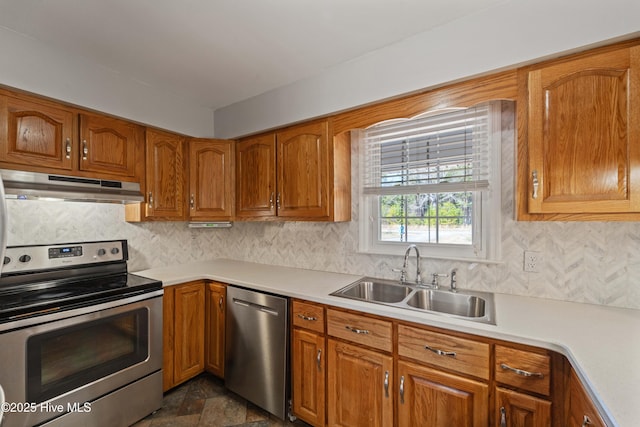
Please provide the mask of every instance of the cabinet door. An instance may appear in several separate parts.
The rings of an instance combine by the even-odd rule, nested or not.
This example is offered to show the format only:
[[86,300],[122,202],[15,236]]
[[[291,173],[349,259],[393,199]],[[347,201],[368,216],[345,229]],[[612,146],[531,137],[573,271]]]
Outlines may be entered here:
[[293,412],[297,417],[314,426],[324,426],[325,420],[325,361],[326,355],[324,347],[325,337],[316,333],[295,328],[293,332],[292,343],[292,386]]
[[640,92],[640,47],[633,47],[562,62],[530,72],[528,76],[528,110],[529,184],[528,207],[530,213],[615,213],[640,211],[640,196],[639,192],[640,174],[636,166],[640,161]]
[[207,284],[206,301],[206,370],[221,378],[224,378],[225,338],[225,323],[226,285],[219,283],[213,282]]
[[77,141],[74,125],[74,114],[71,110],[25,99],[8,97],[0,97],[2,108],[0,115],[0,128],[2,139],[7,141],[0,153],[0,161],[29,166],[36,166],[66,170],[72,170],[76,156],[75,150]]
[[141,165],[144,157],[139,147],[143,147],[142,128],[130,122],[97,115],[80,114],[80,133],[81,147],[79,169],[86,172],[105,173],[122,177],[137,177],[141,176],[135,165],[138,161]]
[[551,425],[551,402],[535,397],[510,390],[501,388],[497,388],[496,397],[496,425],[499,427],[547,427]]
[[164,288],[163,301],[163,391],[167,391],[174,386],[174,358],[175,336],[175,286]]
[[238,142],[236,148],[236,198],[237,202],[236,216],[245,218],[271,216],[276,216],[276,174],[275,170],[276,158],[275,134],[271,134],[245,139]]
[[204,333],[205,311],[204,285],[200,282],[176,286],[174,307],[175,319],[174,344],[174,384],[178,384],[196,375],[204,370]]
[[470,427],[482,427],[488,425],[488,385],[455,375],[442,372],[425,366],[399,360],[398,365],[399,391],[398,414],[398,423],[400,427],[410,427],[420,425],[439,427],[461,426]]
[[324,218],[329,216],[329,171],[330,145],[328,139],[328,123],[324,121],[299,126],[282,131],[277,134],[277,184],[278,188],[276,200],[278,216],[289,217]]
[[145,214],[149,217],[179,219],[184,218],[185,208],[184,175],[184,140],[177,135],[159,131],[148,129],[146,133],[146,160],[147,210]]
[[328,344],[327,376],[328,386],[328,426],[334,426],[353,427],[358,426],[364,427],[389,426],[393,425],[393,400],[391,387],[393,383],[393,358],[385,354],[329,339]]
[[566,425],[571,427],[575,426],[604,427],[607,425],[603,421],[594,405],[573,369],[571,369],[569,383],[569,398],[568,419]]
[[233,141],[223,140],[190,140],[189,166],[190,172],[189,186],[190,190],[189,201],[190,211],[189,216],[195,220],[232,220],[234,203],[233,182]]

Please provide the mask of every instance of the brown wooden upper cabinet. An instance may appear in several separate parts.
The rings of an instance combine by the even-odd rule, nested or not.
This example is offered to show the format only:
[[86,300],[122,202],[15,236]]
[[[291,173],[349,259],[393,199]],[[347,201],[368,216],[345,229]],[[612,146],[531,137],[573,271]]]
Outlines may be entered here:
[[62,106],[57,106],[47,103],[41,103],[28,98],[23,99],[9,96],[0,97],[2,105],[2,112],[0,116],[0,124],[4,143],[0,152],[2,162],[9,162],[17,165],[36,166],[71,171],[78,154],[77,145],[77,137],[75,115],[73,111]]
[[234,209],[234,183],[233,179],[234,161],[234,142],[230,140],[200,139],[192,139],[189,143],[189,219],[196,221],[227,221],[233,219]]
[[350,141],[347,134],[330,139],[329,122],[324,120],[286,128],[280,131],[242,139],[237,143],[237,164],[236,177],[237,199],[236,218],[248,220],[274,219],[277,217],[296,220],[344,221],[350,220]]
[[147,187],[146,202],[146,217],[151,218],[176,219],[184,219],[186,210],[185,183],[185,143],[184,138],[178,135],[151,129],[146,130],[146,183]]
[[136,177],[136,166],[143,163],[143,128],[130,122],[99,115],[89,114],[80,114],[80,157],[79,170],[88,172],[103,173],[125,177]]
[[[518,213],[519,219],[613,219],[621,214],[640,213],[640,46],[619,46],[586,53],[524,69],[520,74],[521,101],[519,108],[520,131],[518,155],[519,184],[520,202]],[[628,215],[617,219],[630,219]]]
[[2,167],[47,173],[53,171],[63,174],[118,179],[128,181],[144,181],[144,161],[143,128],[130,122],[90,113],[78,114],[78,110],[59,104],[26,95],[0,94],[0,159]]

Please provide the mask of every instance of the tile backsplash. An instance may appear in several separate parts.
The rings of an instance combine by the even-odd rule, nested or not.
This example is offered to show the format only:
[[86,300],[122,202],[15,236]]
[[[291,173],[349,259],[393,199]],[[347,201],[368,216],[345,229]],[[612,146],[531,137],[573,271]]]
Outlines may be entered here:
[[[8,245],[70,242],[109,239],[128,239],[130,251],[129,270],[134,271],[150,268],[216,258],[227,258],[261,263],[389,278],[397,277],[391,270],[402,265],[402,257],[358,254],[357,162],[354,154],[354,204],[353,221],[346,223],[269,222],[236,222],[231,229],[189,229],[184,222],[150,222],[137,224],[124,222],[124,207],[120,205],[7,200],[9,229]],[[517,222],[513,220],[514,162],[514,131],[513,106],[504,103],[502,158],[502,264],[481,264],[429,259],[424,259],[422,267],[425,277],[434,272],[447,272],[457,267],[459,287],[472,289],[640,309],[640,275],[640,222]],[[523,257],[525,249],[540,252],[539,273],[523,272]]]

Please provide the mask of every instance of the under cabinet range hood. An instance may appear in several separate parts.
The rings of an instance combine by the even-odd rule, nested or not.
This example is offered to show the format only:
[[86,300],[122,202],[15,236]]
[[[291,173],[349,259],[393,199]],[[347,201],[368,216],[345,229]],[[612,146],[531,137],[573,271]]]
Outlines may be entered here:
[[145,201],[141,192],[139,183],[69,176],[2,169],[0,173],[5,186],[5,198],[10,199],[32,199],[89,202],[118,203],[137,203]]

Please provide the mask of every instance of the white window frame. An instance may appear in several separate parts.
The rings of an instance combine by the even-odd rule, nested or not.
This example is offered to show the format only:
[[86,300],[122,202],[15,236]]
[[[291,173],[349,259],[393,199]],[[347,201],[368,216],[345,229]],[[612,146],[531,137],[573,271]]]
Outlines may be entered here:
[[[420,250],[421,256],[430,258],[492,263],[501,262],[501,177],[501,101],[489,102],[489,116],[488,127],[490,158],[489,173],[489,189],[474,191],[473,245],[465,245],[435,243],[391,242],[379,240],[379,196],[364,194],[363,187],[364,179],[365,149],[358,149],[359,171],[358,197],[359,201],[359,253],[390,255],[404,255],[409,244],[416,244]],[[355,144],[361,144],[361,132],[352,132]],[[429,115],[442,114],[453,109],[430,111]]]

